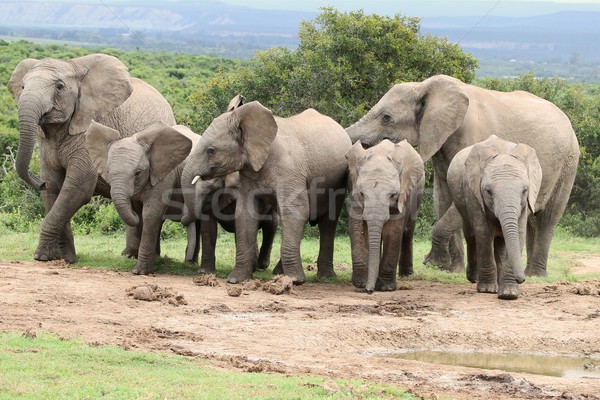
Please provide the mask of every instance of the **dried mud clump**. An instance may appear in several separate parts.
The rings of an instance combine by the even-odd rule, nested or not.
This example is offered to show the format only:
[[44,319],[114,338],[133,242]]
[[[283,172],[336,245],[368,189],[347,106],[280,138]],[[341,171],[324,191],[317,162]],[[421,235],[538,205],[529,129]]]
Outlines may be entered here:
[[235,285],[228,285],[227,288],[227,294],[230,296],[235,297],[239,297],[243,292],[243,287]]
[[293,283],[292,279],[288,276],[284,275],[279,275],[271,280],[264,283],[262,287],[264,291],[272,294],[279,295],[284,293],[293,291]]
[[145,284],[144,285],[134,286],[126,290],[127,294],[136,300],[147,301],[158,301],[176,306],[188,304],[183,295],[175,292],[169,287],[162,288],[157,285]]
[[194,283],[199,286],[204,286],[215,287],[220,285],[215,275],[213,274],[200,274],[202,275],[195,276],[193,279],[193,283]]

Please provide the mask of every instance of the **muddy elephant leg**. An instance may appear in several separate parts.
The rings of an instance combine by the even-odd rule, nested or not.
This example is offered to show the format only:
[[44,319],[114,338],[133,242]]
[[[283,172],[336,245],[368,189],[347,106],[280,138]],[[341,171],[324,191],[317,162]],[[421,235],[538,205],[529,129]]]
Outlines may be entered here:
[[257,235],[259,222],[257,216],[258,205],[257,200],[253,195],[246,196],[243,194],[237,199],[236,208],[236,222],[235,227],[236,249],[236,263],[233,269],[228,276],[228,283],[236,284],[244,282],[246,280],[252,279],[253,275],[253,268],[256,258]]
[[216,271],[216,256],[215,256],[218,231],[217,221],[213,214],[203,215],[203,219],[200,224],[200,236],[202,245],[200,266],[199,271],[200,274],[214,274]]
[[504,238],[495,238],[494,245],[494,249],[498,280],[498,299],[510,300],[517,299],[519,294],[518,285],[512,267],[509,262],[507,250]]
[[[140,222],[137,226],[132,226],[126,225],[126,246],[120,255],[130,258],[137,258],[139,250],[140,244],[143,228],[143,222],[141,219]],[[136,202],[132,202],[132,208],[134,212],[138,215],[142,215],[143,211],[143,208],[141,204]]]
[[353,218],[352,215],[362,215],[362,210],[351,209],[348,222],[351,245],[352,269],[352,282],[355,287],[365,289],[368,277],[368,240],[366,223],[364,222],[362,218]]
[[375,286],[375,290],[380,291],[396,291],[396,278],[397,274],[396,270],[401,256],[401,251],[403,243],[403,221],[389,221],[384,225],[382,234],[383,244],[383,248],[379,271],[379,275]]
[[262,231],[262,243],[259,251],[257,268],[261,270],[267,269],[269,267],[272,248],[278,225],[278,218],[275,213],[271,213],[270,217],[260,223],[260,228]]
[[41,261],[46,261],[63,258],[61,245],[72,253],[67,255],[71,260],[66,261],[73,262],[75,250],[71,233],[64,230],[74,214],[78,210],[91,199],[96,184],[97,174],[91,165],[87,174],[80,168],[68,167],[62,186],[59,174],[46,171],[47,192],[44,196],[44,201],[47,212],[42,224],[38,246],[34,254],[34,259]]

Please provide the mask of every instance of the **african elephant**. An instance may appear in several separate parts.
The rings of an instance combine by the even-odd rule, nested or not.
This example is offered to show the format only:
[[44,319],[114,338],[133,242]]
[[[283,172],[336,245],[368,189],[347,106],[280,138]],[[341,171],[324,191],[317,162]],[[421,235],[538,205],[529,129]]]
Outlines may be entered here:
[[[69,263],[77,260],[70,223],[70,219],[78,209],[89,201],[92,195],[99,194],[108,197],[110,188],[106,182],[99,178],[85,147],[83,134],[93,119],[120,132],[124,136],[129,136],[158,120],[172,126],[175,122],[171,107],[158,91],[144,81],[130,77],[127,67],[115,57],[102,54],[94,54],[67,60],[48,58],[40,60],[28,58],[18,63],[8,83],[8,88],[18,104],[20,137],[16,161],[16,172],[25,182],[42,191],[46,214],[42,223],[38,247],[34,254],[34,259],[44,261],[62,258]],[[28,170],[37,136],[39,141],[41,164],[41,177],[36,176]],[[139,232],[132,227],[128,232],[125,254],[135,256],[139,245]]]
[[[147,274],[154,271],[155,256],[159,253],[160,232],[165,219],[180,221],[182,213],[183,199],[180,188],[180,178],[183,162],[194,145],[198,143],[200,137],[186,127],[179,125],[171,126],[158,122],[131,136],[122,138],[118,131],[93,121],[85,133],[86,146],[93,164],[98,172],[111,186],[110,193],[117,211],[128,226],[141,226],[141,239],[137,261],[132,273],[137,274]],[[198,241],[196,235],[196,224],[188,224],[188,248],[185,255],[197,254]],[[141,220],[131,204],[141,204],[143,210]]]
[[334,277],[333,262],[333,248],[337,219],[344,202],[347,170],[346,154],[351,145],[350,140],[343,128],[333,120],[312,109],[288,118],[275,117],[270,110],[255,101],[241,106],[214,119],[203,135],[200,145],[194,149],[184,170],[184,174],[198,175],[204,180],[226,175],[236,171],[240,172],[240,192],[236,206],[236,264],[228,278],[229,283],[239,283],[252,277],[258,225],[260,218],[271,218],[258,212],[265,204],[277,210],[282,230],[281,259],[284,274],[290,276],[297,285],[306,281],[300,254],[300,245],[306,221],[318,225],[320,234],[320,248],[317,264],[319,278]]
[[417,215],[424,189],[424,165],[420,156],[405,140],[397,144],[385,140],[366,151],[358,140],[348,152],[350,202],[349,229],[351,240],[353,269],[351,278],[355,287],[365,288],[369,294],[374,290],[387,291],[396,291],[396,266],[400,263],[400,275],[409,275],[413,273],[413,236]]
[[[235,212],[240,183],[239,172],[234,172],[223,177],[219,177],[207,180],[201,180],[199,176],[191,177],[191,181],[194,191],[188,189],[184,194],[184,214],[181,221],[185,226],[195,222],[200,225],[200,235],[202,242],[202,252],[199,270],[200,274],[216,273],[216,261],[215,250],[218,233],[217,228],[218,223],[227,232],[235,233]],[[271,208],[260,211],[264,215],[272,214],[272,218],[267,218],[259,220],[259,227],[262,231],[263,238],[260,250],[257,249],[254,264],[254,269],[267,269],[270,264],[270,255],[278,224],[277,214]],[[187,182],[190,178],[182,176],[182,182]],[[194,261],[197,261],[197,253]]]
[[492,135],[488,139],[459,151],[449,165],[447,178],[454,205],[462,218],[467,248],[467,277],[472,282],[477,282],[477,292],[497,293],[500,299],[518,299],[518,284],[525,280],[521,261],[522,251],[525,240],[529,210],[534,214],[536,202],[542,182],[542,170],[534,149],[526,144],[518,144],[504,140]]
[[362,119],[346,129],[353,142],[360,140],[364,144],[373,145],[386,138],[396,142],[405,139],[416,148],[425,162],[432,158],[434,174],[434,196],[438,217],[442,217],[452,203],[447,181],[447,170],[451,160],[460,150],[483,140],[492,134],[509,141],[526,144],[535,149],[543,172],[543,177],[535,208],[528,221],[526,275],[546,276],[548,252],[553,232],[566,206],[575,177],[580,153],[578,142],[568,117],[553,104],[529,93],[521,91],[506,93],[483,89],[444,75],[438,75],[419,82],[400,83],[392,87]]

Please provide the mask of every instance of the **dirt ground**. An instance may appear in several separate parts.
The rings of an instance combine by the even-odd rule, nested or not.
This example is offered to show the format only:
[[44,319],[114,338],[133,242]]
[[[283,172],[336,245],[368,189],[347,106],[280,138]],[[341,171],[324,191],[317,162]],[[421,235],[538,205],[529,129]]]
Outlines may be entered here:
[[[390,357],[394,353],[416,350],[537,354],[556,356],[589,357],[593,360],[587,367],[600,370],[600,281],[558,284],[523,284],[520,298],[515,301],[500,301],[493,295],[477,294],[474,285],[414,281],[400,282],[405,290],[369,295],[348,285],[308,283],[298,287],[285,286],[285,281],[275,282],[269,287],[257,281],[232,287],[220,279],[203,279],[181,276],[134,276],[130,273],[71,267],[58,263],[0,262],[0,330],[18,332],[44,331],[96,345],[118,345],[131,350],[165,351],[209,360],[215,368],[279,373],[292,375],[313,374],[334,378],[341,377],[401,385],[416,395],[431,398],[482,399],[600,399],[600,378],[568,378],[436,364]],[[583,260],[589,269],[600,270],[600,257]]]

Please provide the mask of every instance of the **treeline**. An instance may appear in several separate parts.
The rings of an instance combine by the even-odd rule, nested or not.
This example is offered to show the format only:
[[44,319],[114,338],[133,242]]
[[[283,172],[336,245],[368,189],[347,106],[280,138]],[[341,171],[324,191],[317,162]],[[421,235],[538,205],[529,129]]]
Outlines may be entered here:
[[[278,115],[292,115],[310,107],[334,118],[343,126],[348,126],[364,115],[395,82],[419,81],[433,75],[443,73],[471,83],[498,90],[526,90],[555,103],[570,117],[580,142],[582,153],[577,179],[562,225],[576,235],[591,236],[600,235],[600,85],[567,82],[563,80],[550,78],[539,79],[529,74],[513,79],[489,79],[474,81],[478,61],[447,39],[420,34],[420,20],[399,15],[392,17],[365,15],[362,11],[342,13],[332,8],[324,8],[314,21],[302,21],[299,31],[300,45],[294,50],[279,47],[257,52],[255,56],[246,61],[168,52],[123,51],[111,49],[87,49],[62,46],[43,46],[26,42],[0,43],[0,105],[0,228],[18,230],[30,229],[30,222],[43,217],[43,207],[38,195],[20,182],[11,164],[18,141],[18,122],[16,104],[6,88],[6,83],[18,62],[27,57],[71,58],[95,52],[102,52],[116,56],[129,66],[132,75],[146,80],[158,89],[172,104],[178,122],[187,125],[199,134],[222,112],[233,95],[241,92],[248,101],[257,100]],[[79,211],[73,222],[76,230],[110,232],[123,229],[122,223],[106,200],[94,199],[92,204]],[[427,236],[434,220],[430,181],[417,232]],[[345,232],[343,222],[339,232]],[[168,226],[164,235],[170,235]]]

